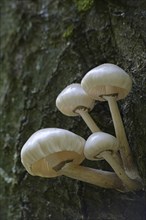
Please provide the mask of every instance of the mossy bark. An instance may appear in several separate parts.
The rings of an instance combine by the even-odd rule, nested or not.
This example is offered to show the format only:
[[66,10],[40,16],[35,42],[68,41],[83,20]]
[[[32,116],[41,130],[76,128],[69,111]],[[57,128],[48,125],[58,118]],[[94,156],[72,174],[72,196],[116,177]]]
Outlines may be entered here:
[[[64,87],[74,82],[80,82],[85,73],[90,69],[103,63],[113,63],[118,65],[128,72],[133,81],[132,91],[126,99],[119,102],[120,109],[133,155],[144,183],[146,185],[146,90],[146,7],[145,0],[134,1],[130,0],[121,1],[109,0],[105,1],[99,0],[95,1],[63,0],[45,1],[37,0],[18,1],[1,0],[1,78],[0,83],[1,101],[1,136],[0,159],[1,219],[20,220],[18,219],[29,220],[37,219],[68,220],[80,219],[87,220],[117,220],[123,220],[127,219],[142,220],[146,219],[145,208],[146,204],[144,191],[128,193],[123,194],[114,190],[106,190],[92,185],[62,177],[47,179],[30,176],[24,169],[20,160],[20,152],[23,145],[31,134],[40,128],[49,127],[59,127],[68,129],[86,138],[90,135],[90,131],[84,124],[80,117],[73,118],[64,116],[56,109],[55,104],[56,97]],[[113,126],[107,103],[98,102],[91,113],[101,129],[114,135]],[[104,161],[96,163],[85,161],[86,165],[103,169],[110,169]]]

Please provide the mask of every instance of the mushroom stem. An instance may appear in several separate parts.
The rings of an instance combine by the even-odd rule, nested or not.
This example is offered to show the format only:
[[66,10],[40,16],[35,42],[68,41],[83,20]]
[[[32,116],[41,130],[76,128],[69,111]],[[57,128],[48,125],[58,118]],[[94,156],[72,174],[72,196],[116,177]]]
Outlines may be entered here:
[[112,155],[114,160],[123,168],[123,164],[120,153],[118,152],[113,152],[113,154]]
[[128,190],[123,186],[123,184],[120,179],[119,179],[115,173],[106,171],[98,170],[92,168],[84,167],[79,165],[71,164],[67,164],[58,172],[61,173],[61,174],[71,178],[79,180],[85,182],[101,187],[115,189],[115,188],[120,191],[124,192]]
[[116,100],[116,97],[114,96],[103,96],[104,99],[108,101],[109,106],[113,121],[115,130],[116,136],[119,142],[120,150],[119,148],[121,156],[123,163],[126,174],[132,179],[140,179],[136,166],[134,164],[131,152],[126,135],[124,127],[121,116],[119,110]]
[[110,164],[110,165],[113,169],[117,175],[121,180],[127,189],[131,191],[134,190],[140,189],[141,188],[141,184],[138,182],[129,178],[126,174],[124,170],[119,163],[117,163],[115,159],[113,157],[111,152],[109,151],[105,151],[99,154]]
[[87,111],[88,110],[81,109],[77,109],[76,112],[77,113],[80,115],[87,125],[91,131],[92,133],[100,131],[99,127],[98,127]]

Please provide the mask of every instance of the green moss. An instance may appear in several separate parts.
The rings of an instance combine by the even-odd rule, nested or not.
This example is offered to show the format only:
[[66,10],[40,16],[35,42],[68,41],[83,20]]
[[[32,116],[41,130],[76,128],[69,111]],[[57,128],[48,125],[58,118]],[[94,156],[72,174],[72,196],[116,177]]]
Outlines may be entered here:
[[75,0],[76,6],[77,4],[78,11],[82,12],[80,11],[84,12],[87,11],[92,7],[94,0]]
[[63,34],[63,37],[66,38],[68,38],[72,35],[73,31],[73,25],[70,25],[70,27],[69,25]]

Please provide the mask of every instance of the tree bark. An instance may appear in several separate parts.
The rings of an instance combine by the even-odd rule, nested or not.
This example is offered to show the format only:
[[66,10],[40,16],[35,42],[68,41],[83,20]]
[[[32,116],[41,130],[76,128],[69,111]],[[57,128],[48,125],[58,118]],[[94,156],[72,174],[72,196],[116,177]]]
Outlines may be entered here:
[[[14,0],[1,0],[1,73],[0,88],[1,96],[0,101],[1,105],[0,112],[1,121],[0,138],[1,142],[0,153],[1,157],[0,164],[1,215],[1,219],[22,220],[45,220],[49,219],[56,220],[72,220],[76,219],[91,220],[123,220],[127,219],[138,220],[144,220],[146,216],[145,209],[146,205],[144,189],[137,192],[123,193],[113,190],[104,189],[82,182],[64,177],[48,179],[30,176],[25,170],[20,161],[20,150],[32,133],[42,128],[51,127],[57,127],[70,130],[86,139],[91,133],[80,117],[68,117],[61,114],[55,106],[55,101],[58,94],[68,85],[75,82],[79,83],[88,70],[103,63],[110,63],[117,64],[129,74],[133,81],[133,87],[128,97],[124,100],[118,102],[134,159],[144,183],[146,186],[146,85],[146,5],[145,0],[134,1],[130,0],[119,1],[111,0],[70,0],[48,0],[40,1],[28,0],[24,1]],[[107,102],[97,102],[91,114],[101,130],[114,135],[114,129]],[[105,170],[111,170],[106,162],[93,162],[85,160],[84,165]]]

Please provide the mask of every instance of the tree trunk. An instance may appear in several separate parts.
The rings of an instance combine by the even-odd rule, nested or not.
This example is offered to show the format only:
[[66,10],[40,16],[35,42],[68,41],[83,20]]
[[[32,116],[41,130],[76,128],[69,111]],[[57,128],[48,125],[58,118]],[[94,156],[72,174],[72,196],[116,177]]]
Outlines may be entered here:
[[[125,70],[133,80],[133,86],[132,90],[127,98],[118,102],[134,159],[144,183],[146,186],[146,86],[146,4],[145,0],[134,1],[130,0],[117,1],[113,0],[94,0],[43,0],[21,0],[1,0],[1,78],[0,82],[1,100],[1,134],[0,161],[1,219],[22,220],[45,220],[49,219],[56,220],[126,220],[144,220],[146,216],[145,210],[146,204],[144,190],[136,192],[123,193],[113,190],[104,189],[82,182],[61,176],[56,178],[48,179],[30,176],[25,170],[20,161],[20,152],[22,147],[31,134],[42,128],[49,127],[57,127],[67,129],[85,138],[91,134],[80,117],[68,117],[60,113],[55,106],[56,97],[66,86],[74,82],[79,83],[88,70],[103,63],[111,63],[116,64]],[[101,130],[114,135],[114,130],[107,102],[97,102],[91,113]],[[107,170],[110,169],[106,162],[93,162],[85,160],[86,166]]]

